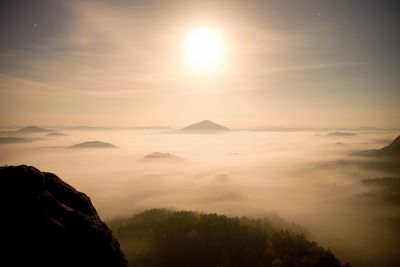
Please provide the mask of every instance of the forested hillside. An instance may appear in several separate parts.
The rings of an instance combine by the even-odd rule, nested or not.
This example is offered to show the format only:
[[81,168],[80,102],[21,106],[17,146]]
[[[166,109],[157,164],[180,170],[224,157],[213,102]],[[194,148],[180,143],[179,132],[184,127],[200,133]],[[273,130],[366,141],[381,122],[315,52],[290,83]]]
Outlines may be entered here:
[[139,214],[127,220],[113,222],[112,227],[127,257],[130,266],[162,267],[213,266],[225,267],[232,266],[244,267],[273,266],[290,267],[299,266],[328,267],[341,266],[339,260],[329,251],[306,239],[304,235],[292,227],[292,229],[275,225],[267,219],[231,218],[223,215],[211,214],[202,214],[185,211],[170,211],[162,209],[153,209]]

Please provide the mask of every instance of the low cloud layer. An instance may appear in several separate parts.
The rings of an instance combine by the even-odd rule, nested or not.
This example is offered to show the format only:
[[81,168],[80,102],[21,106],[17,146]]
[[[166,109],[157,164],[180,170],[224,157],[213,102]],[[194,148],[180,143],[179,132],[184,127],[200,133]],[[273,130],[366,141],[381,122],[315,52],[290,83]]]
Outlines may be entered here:
[[[160,134],[156,132],[123,130],[117,131],[64,131],[67,136],[46,136],[42,134],[29,134],[34,142],[19,144],[1,144],[0,164],[30,164],[44,171],[54,172],[66,181],[90,196],[102,217],[107,220],[131,216],[137,212],[148,208],[170,208],[222,213],[230,215],[263,216],[274,213],[288,221],[294,221],[305,227],[313,238],[356,266],[373,266],[383,262],[390,265],[396,258],[396,243],[400,234],[393,227],[394,214],[399,214],[400,206],[386,205],[365,197],[364,193],[371,189],[360,184],[360,179],[393,175],[391,171],[364,167],[371,160],[351,155],[355,151],[382,147],[385,139],[389,142],[397,136],[395,132],[358,133],[353,136],[331,136],[326,132],[256,132],[236,131],[225,134],[211,135]],[[74,144],[94,140],[99,140],[116,145],[116,149],[93,148],[74,150],[66,148]],[[184,161],[141,160],[144,156],[153,152],[163,152],[182,157]]]

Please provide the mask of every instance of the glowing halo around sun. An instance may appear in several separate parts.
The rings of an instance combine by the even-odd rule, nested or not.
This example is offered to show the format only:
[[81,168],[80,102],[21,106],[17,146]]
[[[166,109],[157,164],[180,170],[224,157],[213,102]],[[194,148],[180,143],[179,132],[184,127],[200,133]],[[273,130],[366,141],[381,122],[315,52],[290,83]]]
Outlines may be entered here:
[[223,40],[217,31],[209,28],[199,28],[191,31],[187,36],[185,42],[185,54],[187,63],[191,71],[198,73],[204,73],[204,74],[217,72],[222,63],[223,57],[224,57],[225,49]]

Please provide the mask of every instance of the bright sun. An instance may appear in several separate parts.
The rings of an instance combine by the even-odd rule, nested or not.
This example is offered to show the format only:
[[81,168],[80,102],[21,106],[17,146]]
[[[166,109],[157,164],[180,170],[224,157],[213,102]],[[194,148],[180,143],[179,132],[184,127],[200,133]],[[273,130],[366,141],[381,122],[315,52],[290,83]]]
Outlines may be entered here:
[[192,31],[188,34],[185,44],[185,48],[186,58],[192,70],[196,72],[205,73],[212,73],[218,70],[219,65],[221,64],[224,53],[224,44],[222,39],[218,32],[208,28],[200,28]]

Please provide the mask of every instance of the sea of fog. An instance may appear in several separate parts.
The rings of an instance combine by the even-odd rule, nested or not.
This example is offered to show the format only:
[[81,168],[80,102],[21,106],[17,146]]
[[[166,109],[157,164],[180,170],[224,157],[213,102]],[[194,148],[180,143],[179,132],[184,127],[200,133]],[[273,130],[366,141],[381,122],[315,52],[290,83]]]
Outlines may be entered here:
[[[67,136],[48,136],[44,133],[30,135],[32,142],[11,144],[0,144],[0,165],[26,164],[34,166],[43,171],[52,172],[79,190],[90,196],[101,217],[106,220],[130,216],[145,209],[160,207],[222,213],[236,216],[266,216],[274,214],[288,221],[298,223],[308,230],[310,238],[329,248],[344,261],[349,261],[354,266],[387,266],[399,260],[398,251],[400,235],[389,221],[393,214],[400,214],[399,206],[378,204],[362,196],[368,188],[360,184],[360,179],[371,177],[381,177],[391,175],[383,170],[374,170],[355,163],[354,160],[368,161],[351,154],[355,151],[384,147],[400,133],[388,131],[355,131],[355,135],[347,136],[328,135],[329,131],[233,131],[223,134],[194,134],[168,133],[140,130],[92,130],[88,131],[62,130]],[[71,149],[67,147],[78,143],[96,140],[112,143],[120,148],[113,149]],[[151,152],[165,152],[184,158],[184,161],[161,159],[140,160]]]

